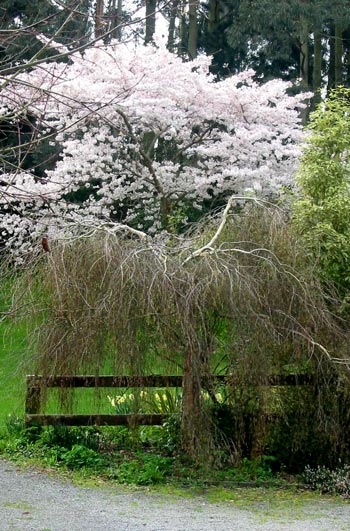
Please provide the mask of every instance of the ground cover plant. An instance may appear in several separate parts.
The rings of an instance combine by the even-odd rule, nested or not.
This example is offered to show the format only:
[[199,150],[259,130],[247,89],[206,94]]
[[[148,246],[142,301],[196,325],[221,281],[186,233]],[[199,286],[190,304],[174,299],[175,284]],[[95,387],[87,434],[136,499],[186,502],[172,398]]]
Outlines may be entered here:
[[262,485],[267,482],[276,485],[283,483],[283,479],[276,480],[270,465],[270,457],[252,460],[245,459],[241,465],[224,470],[210,468],[193,462],[180,453],[179,438],[173,427],[146,428],[130,430],[124,427],[111,428],[79,427],[34,427],[25,429],[22,423],[17,421],[7,423],[7,431],[4,435],[0,446],[1,454],[6,457],[24,463],[32,463],[62,471],[79,473],[87,478],[96,476],[104,480],[133,485],[150,485],[170,483],[180,486],[207,485],[219,484],[226,486],[247,482]]

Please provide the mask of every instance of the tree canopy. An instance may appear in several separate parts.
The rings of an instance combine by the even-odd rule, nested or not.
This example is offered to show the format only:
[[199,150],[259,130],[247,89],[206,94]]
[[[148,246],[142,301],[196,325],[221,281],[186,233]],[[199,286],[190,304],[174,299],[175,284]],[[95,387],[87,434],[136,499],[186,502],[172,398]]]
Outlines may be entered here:
[[29,114],[33,117],[32,133],[42,141],[48,136],[56,154],[50,169],[38,175],[35,167],[23,172],[21,157],[27,158],[26,145],[22,147],[17,171],[4,173],[1,202],[7,213],[1,219],[2,229],[9,237],[8,244],[31,246],[30,241],[47,231],[53,236],[66,226],[101,220],[125,221],[136,228],[153,232],[169,228],[171,216],[179,212],[185,222],[189,207],[200,210],[203,200],[257,192],[269,196],[288,184],[297,166],[301,128],[298,108],[302,107],[302,96],[287,96],[288,83],[273,79],[262,87],[252,79],[254,74],[251,70],[216,83],[209,71],[210,60],[202,55],[190,64],[163,48],[151,46],[132,49],[122,44],[113,43],[105,47],[99,45],[70,56],[70,64],[51,62],[10,79],[1,93],[2,115],[14,122]]

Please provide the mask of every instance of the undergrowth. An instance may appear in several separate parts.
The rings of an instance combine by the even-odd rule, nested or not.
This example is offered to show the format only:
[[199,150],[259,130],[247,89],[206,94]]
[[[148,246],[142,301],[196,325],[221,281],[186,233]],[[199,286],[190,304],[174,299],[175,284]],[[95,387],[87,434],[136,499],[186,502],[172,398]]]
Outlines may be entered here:
[[345,498],[350,498],[350,465],[344,464],[332,469],[323,466],[319,466],[316,468],[306,467],[303,476],[305,483],[313,489],[323,493],[338,494]]
[[169,421],[162,427],[147,427],[131,429],[123,427],[45,427],[35,427],[25,428],[22,421],[17,417],[9,417],[7,424],[7,428],[0,438],[0,454],[14,460],[62,470],[77,471],[88,476],[97,476],[105,480],[131,485],[152,485],[170,483],[186,486],[216,484],[222,483],[226,485],[244,482],[252,482],[261,483],[276,480],[271,468],[272,457],[266,456],[251,460],[245,459],[237,466],[219,466],[219,456],[213,456],[213,463],[199,465],[182,455],[178,448],[178,442],[174,422]]

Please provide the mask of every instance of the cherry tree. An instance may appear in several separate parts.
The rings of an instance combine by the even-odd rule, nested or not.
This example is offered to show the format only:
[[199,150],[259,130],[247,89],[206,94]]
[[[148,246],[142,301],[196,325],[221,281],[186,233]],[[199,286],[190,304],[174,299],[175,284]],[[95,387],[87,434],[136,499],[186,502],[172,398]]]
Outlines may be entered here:
[[185,222],[188,208],[201,209],[202,201],[221,196],[258,194],[269,197],[291,183],[298,163],[300,142],[302,134],[299,113],[304,96],[287,96],[288,83],[276,79],[262,85],[253,80],[254,72],[248,71],[218,82],[209,74],[210,58],[201,55],[192,62],[185,62],[162,47],[149,46],[134,48],[113,41],[107,46],[96,45],[81,53],[72,54],[68,63],[44,63],[28,72],[21,73],[6,80],[0,95],[0,113],[14,122],[30,115],[34,138],[51,143],[51,149],[56,150],[55,164],[40,177],[34,169],[23,171],[20,156],[18,167],[13,171],[4,170],[0,176],[0,229],[8,247],[24,252],[32,249],[33,243],[47,233],[51,239],[74,234],[84,227],[95,227],[105,223],[121,227],[126,225],[152,234],[169,229],[173,214],[182,216]]

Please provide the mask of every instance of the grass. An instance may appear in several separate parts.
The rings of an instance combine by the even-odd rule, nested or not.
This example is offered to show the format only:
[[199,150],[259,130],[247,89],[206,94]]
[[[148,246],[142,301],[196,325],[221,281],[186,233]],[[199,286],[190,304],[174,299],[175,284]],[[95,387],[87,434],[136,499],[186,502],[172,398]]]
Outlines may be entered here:
[[[25,392],[25,375],[33,372],[29,363],[24,361],[30,358],[28,335],[28,329],[36,324],[30,318],[26,321],[17,322],[10,317],[4,321],[0,323],[0,432],[5,427],[9,416],[23,418],[24,414]],[[124,389],[104,389],[99,390],[91,389],[76,389],[72,395],[67,396],[68,400],[61,404],[59,389],[50,389],[47,393],[47,401],[43,412],[48,414],[63,413],[87,414],[91,413],[102,414],[110,414],[116,412],[116,408],[111,402],[119,396],[124,400],[133,391]],[[4,279],[0,277],[0,317],[2,312],[6,312],[11,305],[13,283],[12,279]],[[133,412],[133,403],[127,399],[123,405],[119,404],[120,413]],[[112,361],[106,361],[105,367],[100,370],[100,374],[114,374]],[[69,403],[70,409],[66,410]]]
[[27,347],[26,336],[26,325],[10,324],[1,323],[0,326],[0,429],[3,428],[9,415],[23,416],[24,411],[25,375],[26,371],[23,364],[24,354]]
[[[31,372],[30,367],[25,361],[28,354],[27,327],[26,323],[14,323],[4,322],[0,324],[0,430],[5,426],[9,416],[13,416],[24,417],[25,390],[25,375]],[[78,391],[77,398],[74,402],[74,412],[83,414],[92,412],[101,413],[112,413],[113,410],[107,398],[108,390],[103,394],[98,395],[94,390],[88,389]],[[61,410],[59,403],[58,393],[53,390],[50,393],[46,411],[48,413],[59,413]]]
[[168,486],[163,486],[151,487],[155,492],[177,496],[181,496],[193,498],[197,496],[203,498],[209,503],[222,503],[232,505],[244,510],[248,510],[253,513],[257,523],[264,523],[274,521],[283,521],[310,520],[319,518],[322,510],[331,506],[337,507],[348,504],[350,500],[344,500],[338,497],[321,495],[317,492],[309,491],[297,487],[285,488],[272,487],[246,488],[233,488],[211,487],[199,489],[195,487],[184,489]]
[[[5,426],[8,415],[14,415],[23,416],[24,396],[24,380],[23,355],[27,346],[26,337],[26,325],[16,323],[9,318],[0,323],[0,430]],[[0,276],[0,317],[2,312],[6,312],[11,303],[11,294],[12,282]]]
[[[25,375],[32,372],[29,364],[24,361],[29,358],[28,327],[33,323],[17,322],[10,318],[0,324],[0,432],[6,426],[9,416],[23,418],[24,414],[25,390]],[[72,402],[72,413],[80,414],[97,413],[114,413],[115,409],[109,400],[108,395],[112,397],[123,394],[127,390],[109,389],[102,389],[97,391],[93,389],[78,389],[74,394]],[[45,412],[49,414],[67,412],[60,404],[59,392],[52,388],[48,393],[48,399],[45,405]],[[11,290],[11,282],[3,282],[0,291],[0,312],[5,311],[10,304]],[[108,366],[100,372],[106,374],[113,374]]]

